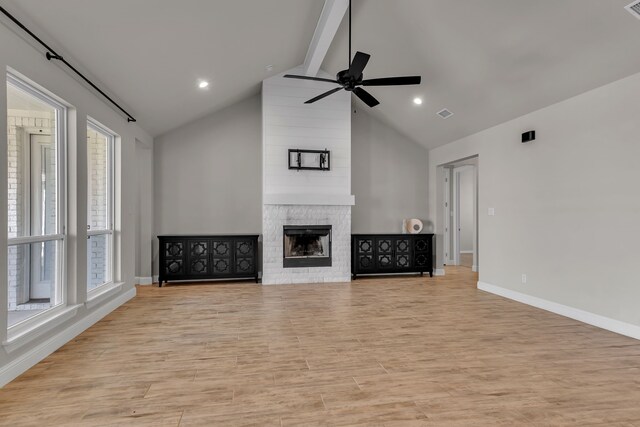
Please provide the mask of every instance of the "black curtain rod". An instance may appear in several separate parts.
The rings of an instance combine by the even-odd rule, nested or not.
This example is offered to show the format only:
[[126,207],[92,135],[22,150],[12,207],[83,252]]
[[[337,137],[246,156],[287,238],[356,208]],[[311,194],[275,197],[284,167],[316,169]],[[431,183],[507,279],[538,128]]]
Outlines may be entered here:
[[88,84],[116,107],[127,116],[127,122],[136,122],[135,118],[125,110],[116,102],[68,62],[60,55],[56,53],[54,49],[53,49],[31,31],[23,24],[0,5],[0,11],[47,50],[45,57],[49,60],[55,59],[62,62],[80,77]]

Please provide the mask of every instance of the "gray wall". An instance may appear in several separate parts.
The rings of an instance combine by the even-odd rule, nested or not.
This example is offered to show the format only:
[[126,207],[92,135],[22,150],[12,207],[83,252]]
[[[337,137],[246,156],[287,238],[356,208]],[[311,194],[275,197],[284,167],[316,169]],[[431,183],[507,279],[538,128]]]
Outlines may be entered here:
[[[154,222],[155,234],[208,233],[261,233],[262,201],[262,166],[261,145],[262,133],[260,96],[254,96],[213,114],[190,123],[155,139],[154,144]],[[157,240],[154,244],[154,274],[157,274]]]
[[[262,116],[259,96],[255,96],[156,138],[154,142],[154,235],[173,233],[261,233],[261,219]],[[352,228],[354,232],[400,232],[403,218],[427,218],[428,151],[360,109],[357,114],[352,114],[352,191],[356,198],[352,213]],[[157,275],[157,240],[154,244],[154,275]]]
[[146,144],[142,141],[136,139],[136,161],[138,177],[136,217],[137,225],[136,250],[136,277],[143,280],[148,284],[152,274],[152,246],[154,238],[153,229],[153,157],[153,144]]
[[352,191],[355,196],[355,205],[352,210],[352,229],[354,233],[381,232],[402,232],[402,219],[411,218],[427,219],[428,150],[367,113],[364,109],[359,108],[356,113],[352,113]]
[[[640,123],[637,116],[640,90],[640,73],[430,151],[430,215],[436,219],[436,232],[442,234],[443,213],[436,209],[444,191],[435,183],[442,164],[479,154],[479,252],[481,259],[479,278],[481,282],[635,325],[640,325],[640,289],[637,278],[637,267],[640,256],[640,197],[638,192],[640,147]],[[527,144],[520,143],[521,132],[536,129],[537,140]],[[442,249],[438,247],[438,264],[442,262]],[[522,285],[521,274],[528,274],[527,283]],[[495,216],[488,216],[489,207],[495,208]]]

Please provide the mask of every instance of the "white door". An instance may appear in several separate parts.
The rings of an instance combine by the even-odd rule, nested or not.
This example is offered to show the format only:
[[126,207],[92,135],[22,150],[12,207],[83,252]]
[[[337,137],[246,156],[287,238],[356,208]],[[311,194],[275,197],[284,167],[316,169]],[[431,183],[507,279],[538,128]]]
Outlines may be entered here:
[[[50,135],[31,134],[30,139],[30,219],[31,235],[42,235],[55,234],[57,221],[56,214],[56,154],[53,139]],[[50,299],[52,294],[52,287],[55,281],[55,242],[44,242],[31,244],[30,265],[30,299]]]

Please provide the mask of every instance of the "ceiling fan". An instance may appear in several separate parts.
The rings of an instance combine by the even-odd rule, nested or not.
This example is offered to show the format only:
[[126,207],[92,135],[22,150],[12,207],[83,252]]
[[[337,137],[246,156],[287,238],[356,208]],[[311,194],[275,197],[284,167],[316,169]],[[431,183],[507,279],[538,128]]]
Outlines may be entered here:
[[319,95],[305,102],[305,104],[311,104],[343,89],[352,92],[366,104],[370,107],[378,105],[379,101],[360,86],[386,86],[409,85],[417,85],[421,83],[421,76],[413,76],[391,77],[368,79],[363,79],[363,71],[370,59],[370,55],[359,51],[357,51],[351,62],[351,0],[349,2],[349,68],[338,73],[335,80],[316,77],[286,74],[282,77],[316,81],[338,84],[340,86]]

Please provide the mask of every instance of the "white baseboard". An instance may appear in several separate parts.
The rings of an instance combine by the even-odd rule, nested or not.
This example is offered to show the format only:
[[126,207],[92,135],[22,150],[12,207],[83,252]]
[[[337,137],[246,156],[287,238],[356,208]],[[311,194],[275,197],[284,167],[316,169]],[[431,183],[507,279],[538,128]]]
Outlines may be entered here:
[[478,289],[535,307],[563,316],[619,334],[640,340],[640,326],[634,325],[582,310],[561,304],[515,291],[479,281],[477,284]]
[[153,278],[154,277],[136,277],[136,284],[139,285],[151,285],[154,283]]
[[472,268],[472,272],[478,272],[478,267],[477,265],[473,265]]
[[108,314],[132,298],[136,296],[136,289],[132,288],[123,294],[101,306],[64,330],[43,342],[16,359],[12,361],[0,369],[0,387],[4,386],[35,365],[71,340],[96,323]]
[[154,275],[153,278],[153,283],[158,283],[159,281],[159,277],[158,275]]
[[443,268],[438,268],[434,269],[434,276],[445,276],[445,269]]

